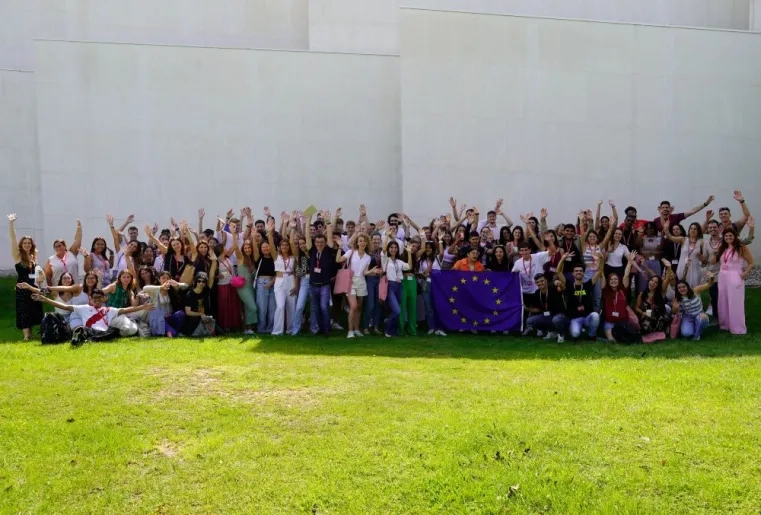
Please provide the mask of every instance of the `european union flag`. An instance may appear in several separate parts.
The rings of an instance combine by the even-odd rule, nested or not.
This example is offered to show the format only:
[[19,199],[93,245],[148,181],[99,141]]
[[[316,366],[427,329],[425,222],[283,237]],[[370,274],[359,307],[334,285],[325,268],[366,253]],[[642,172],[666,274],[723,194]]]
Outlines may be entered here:
[[521,287],[518,274],[502,272],[477,272],[437,271],[432,274],[432,291],[437,315],[441,324],[449,331],[469,330],[484,331],[518,331],[522,329],[523,311]]

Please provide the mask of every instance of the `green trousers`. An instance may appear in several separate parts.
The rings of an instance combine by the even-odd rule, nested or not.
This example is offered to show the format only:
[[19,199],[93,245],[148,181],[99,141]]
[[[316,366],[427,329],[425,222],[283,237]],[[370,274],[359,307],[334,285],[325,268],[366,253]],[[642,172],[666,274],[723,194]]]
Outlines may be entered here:
[[402,335],[406,329],[407,333],[412,336],[417,336],[417,282],[414,277],[410,278],[406,275],[401,284],[401,309],[399,319],[399,334]]

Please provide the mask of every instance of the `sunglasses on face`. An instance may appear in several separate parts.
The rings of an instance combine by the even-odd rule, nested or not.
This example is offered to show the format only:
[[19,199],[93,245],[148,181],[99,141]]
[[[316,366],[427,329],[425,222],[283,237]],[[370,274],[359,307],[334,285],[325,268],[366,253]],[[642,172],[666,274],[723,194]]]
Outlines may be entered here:
[[197,281],[198,283],[202,283],[206,284],[208,281],[205,279],[198,279]]

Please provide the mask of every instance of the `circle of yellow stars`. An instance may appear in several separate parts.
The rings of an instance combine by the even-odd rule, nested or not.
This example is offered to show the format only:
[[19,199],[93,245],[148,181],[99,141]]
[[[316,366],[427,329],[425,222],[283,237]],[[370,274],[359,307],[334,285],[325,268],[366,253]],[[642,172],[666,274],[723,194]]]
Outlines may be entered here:
[[[489,317],[483,319],[483,325],[489,325],[491,321]],[[483,284],[487,286],[491,284],[490,280],[487,278],[483,278]],[[471,280],[474,282],[479,282],[479,275],[473,275]],[[452,286],[452,292],[456,294],[459,290],[459,286]],[[499,293],[499,288],[493,287],[491,292],[495,295]],[[458,308],[452,308],[452,314],[455,315],[460,314]],[[466,324],[469,322],[465,316],[460,318],[461,323]],[[473,320],[472,323],[473,327],[479,327],[479,320]],[[448,299],[451,305],[456,302],[454,295]],[[502,305],[502,300],[498,298],[494,301],[497,306]],[[460,278],[460,284],[468,284],[466,278]],[[498,311],[494,309],[493,314],[495,317],[499,315]]]

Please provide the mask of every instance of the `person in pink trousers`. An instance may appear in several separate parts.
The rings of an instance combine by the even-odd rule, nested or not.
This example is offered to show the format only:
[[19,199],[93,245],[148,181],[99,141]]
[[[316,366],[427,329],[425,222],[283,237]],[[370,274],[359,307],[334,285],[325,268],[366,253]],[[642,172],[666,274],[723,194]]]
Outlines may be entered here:
[[[722,232],[722,242],[718,250],[712,259],[712,264],[719,264],[718,285],[718,315],[721,330],[728,330],[731,334],[742,335],[747,333],[745,318],[745,280],[753,268],[753,259],[751,251],[740,241],[735,230],[728,226]],[[744,272],[742,267],[745,262],[747,265]]]

